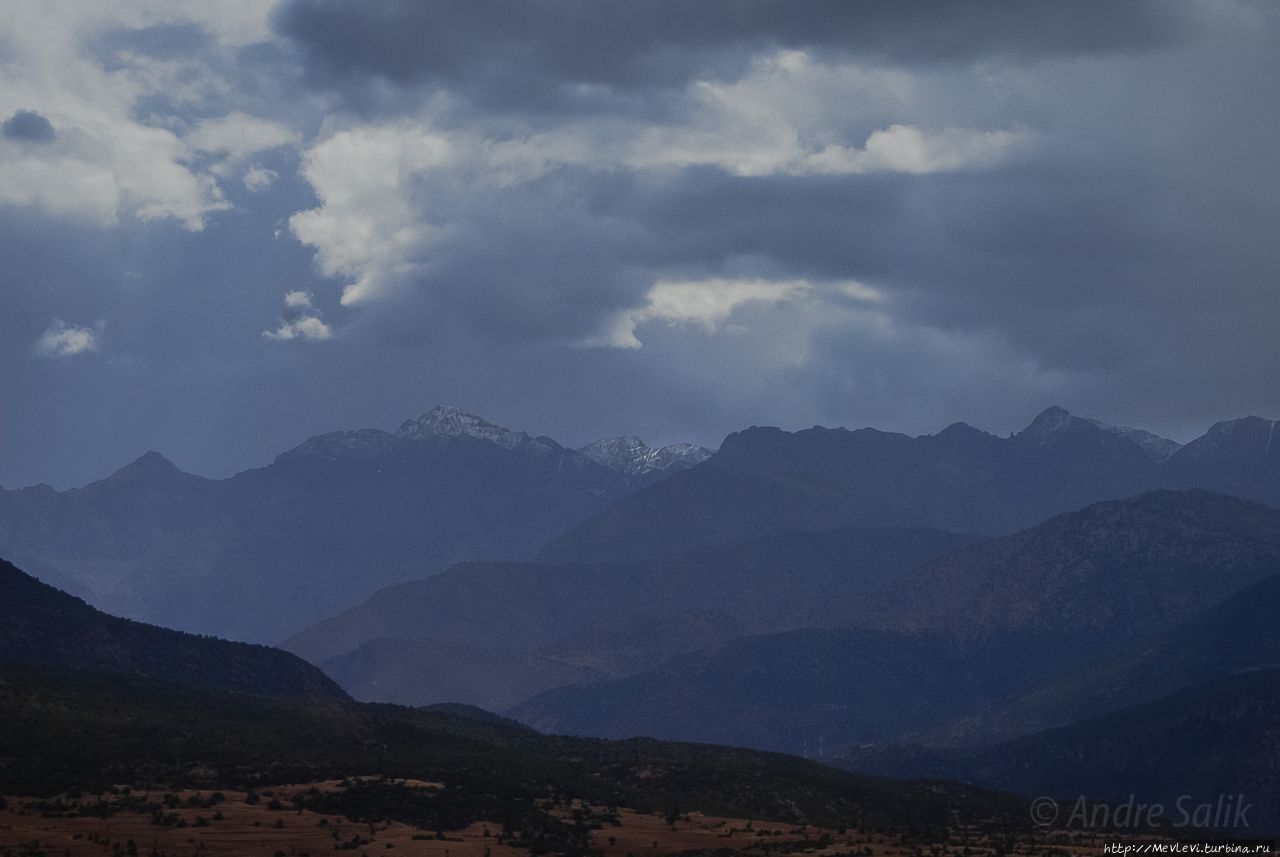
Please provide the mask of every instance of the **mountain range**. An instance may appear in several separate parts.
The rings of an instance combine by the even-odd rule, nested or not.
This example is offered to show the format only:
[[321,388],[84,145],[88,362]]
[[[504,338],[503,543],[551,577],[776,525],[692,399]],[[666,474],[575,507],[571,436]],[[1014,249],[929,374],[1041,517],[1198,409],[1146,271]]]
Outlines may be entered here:
[[1280,503],[1280,454],[1272,421],[1252,417],[1220,423],[1185,447],[1140,430],[1115,427],[1051,407],[1013,437],[996,437],[958,422],[935,435],[914,437],[871,430],[811,429],[792,433],[759,427],[731,434],[716,453],[683,443],[655,449],[629,436],[570,450],[552,439],[511,431],[457,408],[440,406],[390,432],[373,429],[336,432],[311,438],[265,466],[217,481],[185,473],[155,452],[84,488],[58,492],[44,485],[0,492],[0,551],[37,576],[118,615],[186,630],[260,642],[281,640],[349,607],[386,585],[425,578],[467,560],[632,561],[698,546],[743,541],[766,535],[854,526],[924,527],[991,536],[1013,532],[1064,511],[1157,488],[1204,487],[1271,504]]
[[[527,563],[467,563],[423,581],[389,587],[367,601],[286,641],[282,646],[326,668],[360,699],[426,704],[448,700],[495,707],[513,691],[492,685],[488,694],[462,697],[441,696],[441,689],[471,680],[471,667],[483,662],[490,671],[519,677],[522,690],[538,675],[568,679],[529,690],[526,695],[560,684],[627,674],[741,634],[791,627],[795,619],[836,597],[876,589],[928,558],[974,541],[974,537],[929,530],[851,527],[822,533],[793,533],[733,544],[691,549],[681,555],[643,562],[558,565]],[[449,645],[450,659],[432,658],[429,667],[417,659],[427,646]],[[525,670],[534,657],[540,666],[537,672]]]
[[[750,635],[813,628],[877,627],[875,615],[902,619],[919,613],[911,603],[878,604],[867,595],[931,556],[904,547],[911,537],[901,537],[871,565],[835,534],[931,532],[939,554],[981,540],[983,534],[1014,532],[1069,510],[1174,485],[1230,486],[1239,494],[1280,503],[1280,479],[1271,475],[1277,458],[1260,429],[1272,423],[1254,418],[1216,424],[1205,436],[1184,446],[1141,430],[1118,427],[1049,407],[1018,434],[1002,439],[958,423],[935,435],[916,437],[874,431],[815,428],[795,433],[760,427],[729,435],[716,455],[617,500],[609,509],[551,540],[532,563],[503,567],[457,566],[439,581],[390,589],[285,641],[284,646],[323,666],[339,658],[342,683],[363,698],[429,702],[472,662],[504,672],[494,655],[533,656],[599,672],[602,679],[618,679],[661,666],[666,660]],[[386,642],[393,639],[468,647],[456,671],[439,661],[415,674],[412,657]],[[1144,597],[1120,585],[1095,599],[1099,609],[1115,611],[1125,598]],[[494,706],[516,694],[494,688],[463,701]],[[1076,630],[1078,666],[1088,659],[1098,641]],[[379,641],[380,657],[355,654],[369,641]],[[809,580],[814,560],[825,564],[825,578]],[[1042,545],[1025,545],[1020,554],[1038,557]],[[991,584],[1018,592],[1017,578]],[[946,532],[960,533],[953,542],[937,541]]]
[[1096,504],[1009,536],[958,548],[892,580],[887,587],[826,606],[815,618],[836,626],[734,638],[623,678],[551,689],[512,708],[508,714],[541,730],[613,738],[638,734],[784,751],[868,774],[950,780],[1023,794],[1201,807],[1226,795],[1255,804],[1249,821],[1265,830],[1280,825],[1275,801],[1280,770],[1280,653],[1274,616],[1280,600],[1280,510],[1202,490],[1150,492],[1134,498]]
[[507,430],[456,408],[438,407],[392,433],[371,429],[320,435],[277,457],[272,464],[215,481],[184,473],[153,451],[109,477],[79,489],[59,492],[45,486],[0,492],[0,552],[41,578],[116,614],[180,629],[252,641],[277,641],[391,583],[423,577],[466,559],[524,558],[560,531],[607,508],[612,501],[711,454],[683,444],[654,451],[631,438],[574,451],[548,438]]
[[1053,407],[1038,415],[1025,429],[1009,437],[997,437],[959,422],[934,435],[914,437],[867,428],[854,431],[818,427],[796,432],[754,427],[728,436],[710,460],[619,500],[608,509],[548,543],[538,558],[549,561],[575,561],[652,556],[698,544],[731,541],[772,532],[825,529],[843,525],[927,526],[959,532],[1004,535],[1036,524],[1058,513],[1159,488],[1202,488],[1280,506],[1280,443],[1272,443],[1275,422],[1252,417],[1215,424],[1205,435],[1183,446],[1140,430],[1112,426]]

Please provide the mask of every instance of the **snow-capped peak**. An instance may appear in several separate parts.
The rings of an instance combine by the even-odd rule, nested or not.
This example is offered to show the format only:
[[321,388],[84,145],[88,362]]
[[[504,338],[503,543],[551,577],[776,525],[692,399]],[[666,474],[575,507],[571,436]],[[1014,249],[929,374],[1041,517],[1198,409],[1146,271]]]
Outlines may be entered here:
[[415,420],[406,420],[397,432],[398,437],[414,440],[429,436],[468,436],[487,441],[502,447],[510,449],[530,443],[533,439],[525,432],[515,432],[492,423],[479,416],[454,406],[439,405]]
[[581,448],[576,451],[605,467],[627,475],[637,476],[652,472],[687,468],[706,460],[712,453],[709,449],[692,444],[679,443],[657,448],[649,447],[637,436],[622,436],[617,438],[600,440]]

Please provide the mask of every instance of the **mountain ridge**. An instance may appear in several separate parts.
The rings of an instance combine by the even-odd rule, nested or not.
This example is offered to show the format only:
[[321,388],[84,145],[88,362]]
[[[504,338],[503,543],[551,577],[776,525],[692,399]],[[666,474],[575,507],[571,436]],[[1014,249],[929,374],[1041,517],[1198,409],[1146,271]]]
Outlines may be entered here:
[[630,475],[641,475],[656,471],[666,473],[701,463],[714,454],[711,450],[690,443],[677,443],[658,448],[649,447],[638,436],[625,435],[616,438],[598,440],[576,450],[603,466]]
[[[813,428],[792,432],[757,425],[728,435],[717,452],[704,462],[618,500],[611,508],[547,542],[537,556],[546,561],[604,560],[618,556],[648,557],[694,545],[792,529],[821,529],[848,524],[932,527],[997,536],[1012,533],[1063,512],[1156,489],[1204,488],[1280,507],[1280,444],[1252,436],[1274,423],[1250,417],[1218,424],[1205,435],[1183,446],[1139,429],[1110,425],[1054,406],[1041,412],[1021,431],[1003,438],[957,422],[933,435],[912,436],[873,429]],[[1253,451],[1241,461],[1240,444]]]
[[546,656],[578,667],[627,673],[741,633],[771,631],[838,594],[864,592],[906,572],[920,561],[974,542],[975,537],[935,530],[851,527],[824,533],[791,533],[726,545],[703,547],[661,560],[557,565],[534,563],[466,563],[431,578],[386,588],[340,615],[320,622],[281,644],[314,663],[324,663],[377,638],[433,638],[442,642]]

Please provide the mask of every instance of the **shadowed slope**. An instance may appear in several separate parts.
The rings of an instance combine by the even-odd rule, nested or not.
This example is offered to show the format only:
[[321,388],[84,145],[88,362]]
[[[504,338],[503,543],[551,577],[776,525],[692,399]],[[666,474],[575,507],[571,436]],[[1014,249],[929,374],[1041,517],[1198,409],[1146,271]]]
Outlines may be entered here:
[[152,678],[193,687],[268,695],[347,698],[340,688],[316,668],[288,652],[267,647],[192,635],[109,616],[62,592],[35,580],[7,562],[0,561],[0,661],[61,666]]

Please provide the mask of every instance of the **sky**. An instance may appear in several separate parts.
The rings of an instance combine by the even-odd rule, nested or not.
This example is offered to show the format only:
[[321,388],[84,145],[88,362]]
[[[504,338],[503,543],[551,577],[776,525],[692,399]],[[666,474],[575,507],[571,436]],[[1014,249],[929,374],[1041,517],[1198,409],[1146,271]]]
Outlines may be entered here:
[[1189,440],[1221,418],[1280,415],[1280,8],[1237,0],[952,2],[703,0],[368,0],[0,0],[0,485],[81,486],[155,448],[189,471],[217,478],[266,463],[314,433],[398,424],[444,402],[573,446],[619,434],[716,445],[726,433],[752,425],[862,427],[930,434],[959,419],[997,434],[1018,430],[1048,405]]

